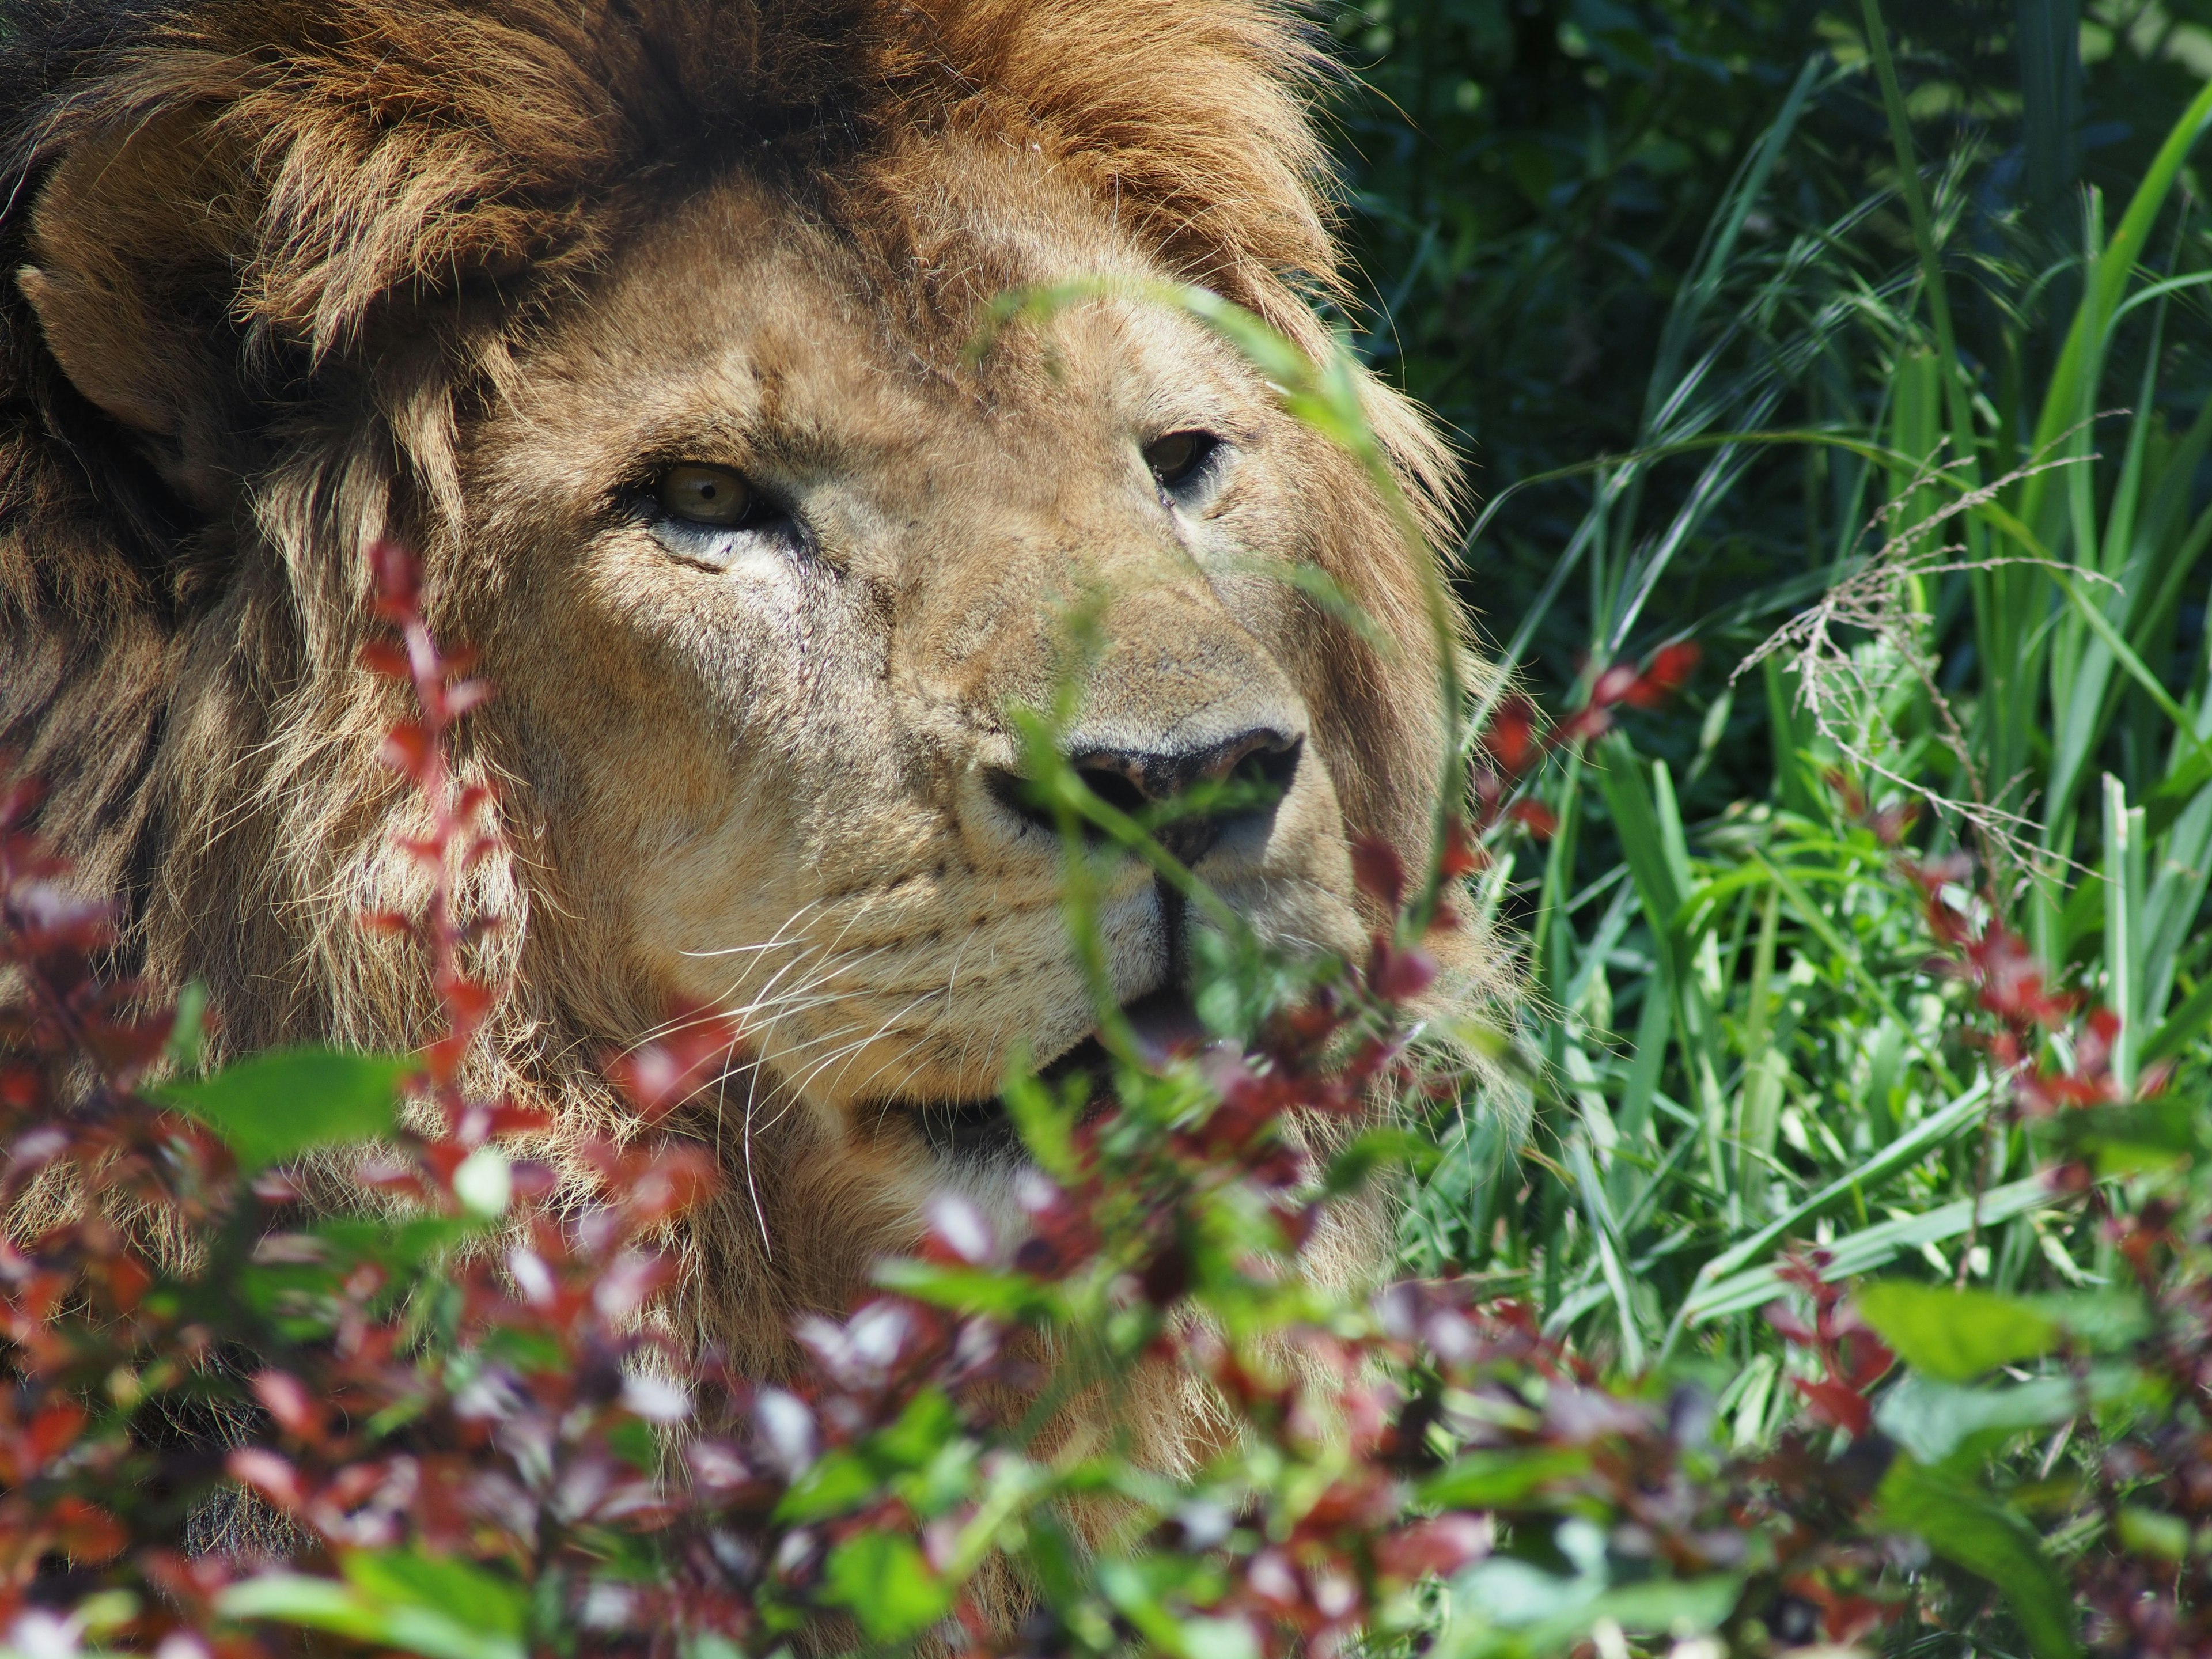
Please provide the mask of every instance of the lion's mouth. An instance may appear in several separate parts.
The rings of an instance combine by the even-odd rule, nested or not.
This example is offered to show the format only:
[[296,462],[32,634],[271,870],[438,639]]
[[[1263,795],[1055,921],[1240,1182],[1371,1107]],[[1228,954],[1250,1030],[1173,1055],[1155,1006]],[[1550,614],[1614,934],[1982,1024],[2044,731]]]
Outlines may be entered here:
[[[995,1095],[974,1100],[900,1103],[914,1119],[930,1148],[944,1157],[965,1161],[987,1161],[1018,1155],[1021,1140],[1001,1098]],[[1121,1012],[1135,1036],[1140,1057],[1150,1066],[1159,1066],[1203,1045],[1206,1035],[1185,992],[1177,989],[1156,991],[1124,1006]],[[1085,1121],[1105,1112],[1113,1099],[1114,1061],[1096,1030],[1036,1070],[1038,1078],[1054,1087],[1074,1077],[1088,1077],[1091,1085]]]

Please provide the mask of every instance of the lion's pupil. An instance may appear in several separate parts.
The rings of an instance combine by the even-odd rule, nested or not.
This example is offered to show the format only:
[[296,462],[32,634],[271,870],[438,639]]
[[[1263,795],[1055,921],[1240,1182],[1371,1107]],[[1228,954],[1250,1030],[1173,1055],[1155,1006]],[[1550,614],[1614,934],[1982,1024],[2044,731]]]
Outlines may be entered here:
[[1171,489],[1188,480],[1214,447],[1216,441],[1208,433],[1188,431],[1168,434],[1146,447],[1144,457],[1157,483],[1164,489]]
[[742,477],[724,469],[688,465],[671,468],[661,478],[658,492],[662,510],[672,517],[708,526],[733,527],[746,519],[752,504],[752,492]]

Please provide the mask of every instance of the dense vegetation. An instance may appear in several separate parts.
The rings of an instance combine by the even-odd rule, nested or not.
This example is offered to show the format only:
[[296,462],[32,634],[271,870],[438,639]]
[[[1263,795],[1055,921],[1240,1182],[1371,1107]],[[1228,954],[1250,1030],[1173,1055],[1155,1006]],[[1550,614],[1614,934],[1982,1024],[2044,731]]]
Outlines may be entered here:
[[[1498,1152],[1472,1133],[1462,1182],[1438,1182],[1408,1244],[1534,1286],[1547,1311],[1639,1355],[1705,1325],[1701,1264],[1881,1155],[1971,1077],[1942,1043],[1942,985],[1920,974],[1911,902],[1826,781],[1921,813],[1917,841],[1980,858],[1999,902],[2067,981],[2116,1003],[2128,1068],[2186,1056],[2203,1026],[2203,767],[2208,351],[2203,208],[2193,171],[2166,143],[2212,40],[2181,8],[2094,9],[2077,33],[2089,51],[2028,75],[2070,8],[1913,8],[1881,64],[1859,9],[1390,4],[1340,25],[1381,94],[1352,118],[1357,223],[1385,318],[1361,343],[1466,434],[1486,507],[1466,552],[1462,586],[1539,696],[1573,707],[1594,665],[1683,635],[1705,647],[1689,708],[1633,723],[1598,767],[1561,768],[1543,787],[1560,833],[1498,873],[1497,903],[1532,931],[1547,1066],[1569,1085],[1547,1107],[1552,1133],[1631,1162],[1613,1175],[1627,1296],[1609,1295],[1572,1186],[1536,1176],[1521,1204],[1474,1171]],[[1886,1192],[1850,1186],[1861,1229],[2026,1172],[2025,1152],[1967,1142]],[[1982,1216],[1968,1272],[2014,1285],[2095,1254],[2034,1219]],[[1959,1269],[1940,1239],[1906,1245],[1933,1272]],[[1990,513],[1946,512],[1986,485]]]
[[[28,834],[29,794],[0,802],[0,1194],[105,1193],[0,1255],[0,1651],[32,1659],[106,1649],[241,1656],[315,1642],[453,1659],[604,1651],[765,1656],[784,1644],[1040,1653],[1762,1654],[1814,1644],[1905,1652],[2212,1654],[2212,685],[2208,685],[2212,248],[2191,147],[2212,118],[2212,33],[2180,5],[1953,4],[1904,15],[1778,3],[1371,0],[1332,25],[1368,88],[1345,106],[1352,228],[1374,291],[1348,340],[1463,434],[1480,491],[1458,580],[1521,679],[1463,711],[1468,811],[1425,872],[1364,850],[1361,881],[1402,916],[1358,964],[1271,963],[1219,915],[1198,1002],[1221,1046],[1164,1064],[1117,1032],[1119,1109],[1101,1117],[1032,1085],[1010,1101],[1037,1165],[1019,1238],[948,1199],[919,1260],[884,1267],[881,1297],[801,1333],[814,1372],[766,1389],[673,1345],[642,1311],[667,1278],[664,1230],[714,1176],[681,1142],[592,1147],[602,1208],[541,1214],[527,1114],[465,1094],[457,1064],[489,989],[470,979],[457,879],[403,926],[438,957],[453,1035],[414,1068],[411,1128],[392,1128],[403,1061],[284,1054],[195,1079],[192,1005],[148,1010],[93,975],[108,925]],[[381,611],[410,647],[376,656],[422,707],[391,750],[441,826],[417,856],[457,878],[487,809],[443,770],[442,730],[473,699],[421,626],[404,556],[385,550]],[[1505,1025],[1423,1023],[1434,938],[1458,906],[1502,917],[1526,939],[1530,1007]],[[1202,1382],[1238,1428],[1198,1470],[1168,1479],[1127,1436],[1058,1433],[1066,1401],[1146,1401],[1164,1373]],[[1085,861],[1133,854],[1188,875],[1054,760],[1054,710],[1036,711],[1031,757],[1066,834],[1072,927],[1086,939]],[[402,1224],[302,1216],[283,1170],[301,1152],[380,1129]],[[1398,1284],[1377,1297],[1301,1271],[1334,1202],[1401,1194]],[[1376,461],[1344,386],[1205,296],[1169,295],[1262,357],[1299,412]],[[721,1032],[620,1068],[647,1123],[724,1060]],[[253,1552],[191,1552],[214,1492],[257,1494]],[[1380,1090],[1413,1127],[1358,1133],[1360,1103]]]

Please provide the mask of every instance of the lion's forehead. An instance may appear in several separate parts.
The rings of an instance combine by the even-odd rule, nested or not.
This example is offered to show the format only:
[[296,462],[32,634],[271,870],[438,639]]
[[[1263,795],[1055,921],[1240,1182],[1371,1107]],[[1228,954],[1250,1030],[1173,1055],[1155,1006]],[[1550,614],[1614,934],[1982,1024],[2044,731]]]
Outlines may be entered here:
[[549,444],[604,469],[670,443],[729,441],[793,472],[840,471],[875,482],[879,510],[909,512],[958,497],[983,479],[1048,503],[1070,471],[1071,446],[1105,447],[1133,422],[1168,414],[1249,422],[1266,398],[1256,380],[1200,325],[1145,301],[1100,301],[1070,308],[1048,331],[996,329],[992,302],[1016,289],[1079,276],[1162,283],[1170,273],[1085,196],[1058,185],[1035,157],[1015,157],[1006,190],[1043,193],[1017,218],[906,179],[938,219],[926,237],[886,238],[875,226],[839,225],[733,174],[641,232],[611,268],[606,287],[557,317],[522,359],[501,419],[493,418],[493,448],[508,466]]

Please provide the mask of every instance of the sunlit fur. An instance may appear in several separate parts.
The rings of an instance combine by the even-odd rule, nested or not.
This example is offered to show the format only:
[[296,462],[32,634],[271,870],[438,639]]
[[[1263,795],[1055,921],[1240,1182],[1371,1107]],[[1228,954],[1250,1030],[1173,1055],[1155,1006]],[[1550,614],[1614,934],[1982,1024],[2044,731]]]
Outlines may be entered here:
[[[397,693],[359,667],[369,542],[397,536],[421,552],[441,635],[477,645],[499,698],[466,729],[465,764],[498,782],[506,845],[476,896],[505,921],[485,964],[507,985],[480,1084],[554,1104],[569,1126],[623,1121],[595,1066],[700,1001],[740,1014],[752,1054],[685,1125],[720,1151],[728,1191],[692,1235],[684,1316],[764,1372],[783,1365],[794,1310],[847,1306],[869,1258],[910,1242],[923,1195],[950,1182],[994,1196],[1000,1173],[930,1152],[907,1107],[992,1094],[1015,1053],[1056,1054],[1092,1024],[1058,902],[1060,848],[986,787],[1020,757],[1006,714],[1079,670],[1085,736],[1156,745],[1273,722],[1309,745],[1273,825],[1200,866],[1264,934],[1292,946],[1358,951],[1366,932],[1346,850],[1355,833],[1425,854],[1438,759],[1434,648],[1411,556],[1360,470],[1285,415],[1244,361],[1191,320],[1136,301],[1092,301],[969,355],[985,305],[1007,287],[1093,272],[1202,282],[1322,350],[1311,300],[1337,282],[1310,110],[1322,70],[1299,26],[1269,0],[247,0],[128,4],[10,7],[6,295],[0,313],[0,750],[53,785],[44,824],[128,908],[130,954],[157,985],[208,984],[227,1052],[303,1039],[404,1048],[434,1012],[418,956],[353,919],[420,896],[390,837],[409,802],[376,756]],[[678,460],[738,467],[798,509],[810,539],[712,571],[672,556],[637,503],[659,467]],[[1109,881],[1103,917],[1117,992],[1139,996],[1176,969],[1159,890],[1133,863]],[[1432,532],[1449,489],[1443,451],[1407,404],[1370,383],[1366,404]],[[1230,441],[1207,490],[1172,507],[1154,487],[1139,447],[1185,427]],[[1294,563],[1326,571],[1391,642],[1370,647],[1283,578]],[[1088,611],[1103,631],[1095,661],[1061,650],[1066,617]]]

